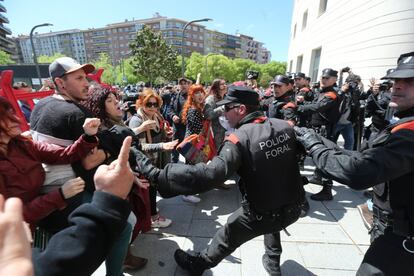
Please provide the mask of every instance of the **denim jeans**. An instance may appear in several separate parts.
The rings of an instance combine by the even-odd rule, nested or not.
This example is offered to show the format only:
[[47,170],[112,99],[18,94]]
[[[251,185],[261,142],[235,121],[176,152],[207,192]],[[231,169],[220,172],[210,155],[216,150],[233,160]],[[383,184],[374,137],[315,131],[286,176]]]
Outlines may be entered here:
[[353,128],[352,123],[348,123],[350,124],[337,124],[335,129],[335,133],[336,141],[340,134],[344,139],[344,149],[348,150],[352,150],[353,149],[354,141],[354,132]]

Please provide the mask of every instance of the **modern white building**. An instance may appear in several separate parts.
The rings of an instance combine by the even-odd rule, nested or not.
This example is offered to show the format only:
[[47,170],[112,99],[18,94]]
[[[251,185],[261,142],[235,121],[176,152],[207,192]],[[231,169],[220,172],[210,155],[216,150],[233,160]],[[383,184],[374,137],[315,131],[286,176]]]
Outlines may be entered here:
[[386,69],[395,68],[398,56],[403,53],[414,51],[414,0],[294,0],[294,6],[291,27],[291,35],[287,71],[292,72],[303,72],[310,76],[313,81],[317,81],[323,68],[332,68],[336,70],[349,66],[353,72],[361,76],[366,85],[371,77],[379,78],[385,75]]

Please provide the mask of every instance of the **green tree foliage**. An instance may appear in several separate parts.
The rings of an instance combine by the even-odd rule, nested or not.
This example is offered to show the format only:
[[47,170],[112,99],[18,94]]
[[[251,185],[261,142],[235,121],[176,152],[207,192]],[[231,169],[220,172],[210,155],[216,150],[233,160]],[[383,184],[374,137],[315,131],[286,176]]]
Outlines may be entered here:
[[104,70],[103,74],[101,77],[101,81],[102,81],[109,84],[114,84],[117,77],[117,75],[116,71],[114,67],[111,63],[110,57],[105,53],[100,53],[98,59],[92,62],[96,69],[103,68]]
[[40,56],[37,58],[38,62],[39,63],[43,63],[48,64],[52,63],[55,59],[62,57],[64,57],[64,55],[60,53],[55,53],[54,55],[50,56],[44,55]]
[[200,53],[192,53],[191,57],[186,59],[186,76],[195,79],[198,73],[201,73],[201,81],[205,83],[211,83],[216,78],[223,78],[230,82],[241,80],[245,80],[247,70],[255,70],[259,72],[259,76],[258,83],[260,86],[267,87],[272,79],[277,75],[285,73],[286,69],[286,62],[279,62],[273,61],[266,64],[258,64],[251,60],[239,58],[231,59],[220,54],[210,54],[202,56]]
[[168,45],[160,33],[152,31],[148,26],[144,26],[142,30],[138,32],[135,40],[130,43],[130,47],[132,52],[132,66],[134,67],[136,74],[142,76],[145,81],[152,83],[158,78],[162,78],[166,80],[172,80],[177,79],[180,74],[180,67],[177,66],[177,55],[170,45]]
[[11,58],[9,54],[4,51],[0,50],[0,64],[2,65],[13,64],[15,63]]
[[[116,82],[124,84],[125,83],[136,83],[140,80],[144,78],[143,77],[137,75],[134,68],[131,63],[132,63],[133,58],[131,57],[120,61],[120,63],[116,68],[116,76],[117,74]],[[125,74],[125,82],[123,78],[123,77]]]

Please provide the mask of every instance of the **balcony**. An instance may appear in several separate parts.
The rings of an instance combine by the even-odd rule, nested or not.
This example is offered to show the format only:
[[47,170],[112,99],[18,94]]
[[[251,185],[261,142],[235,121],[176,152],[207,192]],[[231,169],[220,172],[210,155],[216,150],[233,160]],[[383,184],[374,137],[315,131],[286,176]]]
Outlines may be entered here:
[[7,10],[4,5],[3,6],[0,2],[0,12],[7,12]]
[[11,29],[8,28],[0,24],[0,32],[2,30],[3,31],[7,34],[11,35],[12,33]]
[[15,42],[10,39],[4,36],[1,36],[0,34],[0,40],[7,44],[15,44],[13,43]]
[[8,18],[4,16],[4,15],[0,13],[0,21],[4,23],[9,23],[9,22]]

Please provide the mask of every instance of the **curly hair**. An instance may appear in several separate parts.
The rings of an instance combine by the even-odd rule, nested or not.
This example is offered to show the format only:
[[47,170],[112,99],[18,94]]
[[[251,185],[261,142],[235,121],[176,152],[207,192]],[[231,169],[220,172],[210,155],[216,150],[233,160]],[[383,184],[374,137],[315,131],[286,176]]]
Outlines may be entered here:
[[201,113],[203,109],[204,105],[204,100],[202,103],[198,103],[194,102],[194,94],[201,91],[205,97],[205,92],[203,87],[204,86],[200,85],[195,84],[197,85],[191,85],[189,89],[187,99],[184,105],[182,113],[182,122],[185,124],[187,121],[187,117],[188,111],[190,108],[194,108],[198,110]]
[[163,102],[161,97],[157,94],[150,88],[144,88],[136,102],[136,108],[137,110],[140,108],[145,106],[151,97],[155,98],[160,108]]
[[105,102],[108,97],[112,92],[116,97],[118,96],[115,91],[111,90],[109,87],[103,86],[97,83],[92,83],[89,88],[88,92],[88,96],[86,100],[80,103],[85,107],[97,118],[99,118],[103,124],[107,127],[112,127],[113,125],[105,109]]

